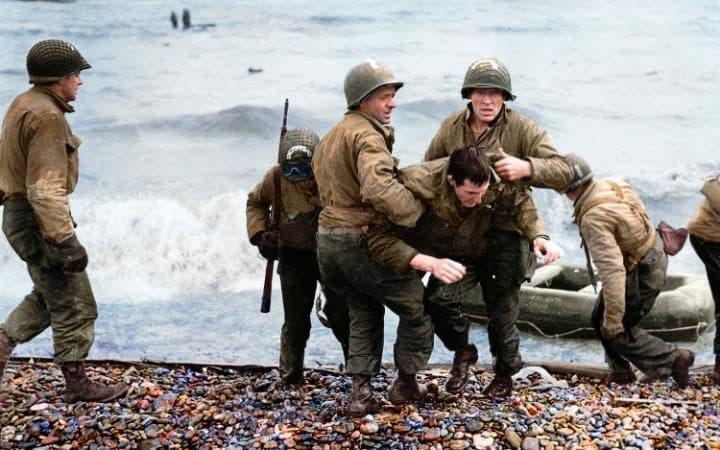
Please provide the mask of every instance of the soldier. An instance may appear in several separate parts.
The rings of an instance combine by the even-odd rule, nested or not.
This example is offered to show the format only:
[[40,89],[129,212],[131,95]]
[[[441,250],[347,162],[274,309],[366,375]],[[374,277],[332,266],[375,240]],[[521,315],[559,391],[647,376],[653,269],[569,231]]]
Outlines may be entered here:
[[[279,259],[278,272],[280,276],[283,299],[284,319],[281,335],[281,345],[279,365],[283,381],[288,384],[294,384],[302,381],[305,346],[310,334],[311,325],[310,318],[317,284],[320,279],[316,254],[317,219],[320,209],[317,188],[312,174],[311,162],[319,137],[310,129],[291,129],[285,136],[281,146],[281,164],[270,169],[262,180],[248,196],[246,213],[248,235],[251,242],[266,259]],[[343,299],[328,299],[324,309],[336,338],[341,344],[344,354],[347,359],[348,321],[347,306]],[[275,204],[280,205],[279,231],[270,230],[269,211]]]
[[97,307],[86,271],[88,256],[74,232],[74,222],[70,213],[69,196],[75,189],[78,179],[78,150],[81,140],[72,133],[64,115],[75,110],[69,103],[75,100],[81,84],[80,72],[91,67],[75,47],[69,43],[58,40],[45,40],[33,45],[27,56],[28,79],[34,86],[14,99],[5,114],[0,137],[0,193],[4,207],[2,229],[13,249],[27,265],[34,289],[9,315],[0,327],[0,378],[14,346],[32,339],[50,326],[53,332],[55,362],[60,365],[66,382],[65,399],[69,403],[79,401],[109,402],[125,394],[128,388],[123,382],[108,386],[90,381],[86,376],[83,365],[94,339],[94,324],[97,317]]
[[383,342],[384,304],[400,317],[394,353],[398,374],[390,389],[389,397],[394,403],[421,400],[428,391],[416,382],[416,373],[426,365],[432,349],[433,337],[431,321],[422,304],[423,289],[420,278],[414,273],[398,273],[373,261],[368,251],[366,233],[368,227],[383,217],[401,226],[412,227],[422,212],[421,204],[396,178],[396,163],[391,153],[395,133],[390,126],[396,91],[403,85],[388,68],[370,60],[353,67],[346,75],[344,87],[348,110],[342,120],[330,130],[317,147],[313,167],[323,208],[319,220],[318,243],[318,259],[324,291],[328,299],[346,298],[350,314],[350,328],[347,372],[352,375],[353,383],[348,413],[353,416],[361,416],[378,410],[379,405],[373,398],[370,379],[380,371]]
[[[705,265],[715,305],[715,312],[716,324],[720,324],[720,176],[707,178],[702,190],[705,197],[693,218],[688,225],[688,230],[690,234],[690,241],[697,254]],[[720,331],[716,331],[714,343],[715,363],[712,378],[716,384],[720,384]]]
[[686,349],[679,349],[637,326],[641,319],[648,314],[665,283],[668,262],[661,239],[654,229],[642,200],[628,183],[607,179],[594,180],[589,165],[577,155],[570,154],[566,156],[573,170],[573,176],[564,193],[574,202],[574,219],[578,227],[585,247],[595,263],[602,286],[592,317],[592,323],[604,347],[611,373],[606,382],[629,383],[636,379],[630,363],[652,378],[672,375],[679,387],[687,387],[689,380],[689,369],[694,361],[694,354]]
[[513,203],[519,192],[529,195],[529,186],[562,189],[568,184],[571,172],[564,158],[557,153],[547,132],[530,119],[507,107],[504,102],[514,100],[509,72],[503,63],[493,58],[482,58],[472,63],[466,73],[461,92],[462,98],[470,100],[466,107],[445,119],[430,144],[424,157],[428,161],[447,156],[455,150],[472,144],[482,149],[502,181],[495,200],[490,229],[487,235],[488,247],[500,250],[486,253],[484,267],[491,277],[483,287],[483,297],[489,307],[488,331],[491,351],[495,359],[495,377],[485,390],[486,395],[503,397],[509,395],[512,389],[512,376],[522,365],[519,349],[519,335],[516,325],[519,308],[519,291],[522,281],[530,277],[534,268],[534,258],[529,250],[531,241],[536,256],[560,250],[552,246],[547,235],[524,236],[514,223],[518,205]]
[[[425,292],[425,304],[432,318],[435,333],[448,349],[455,352],[449,379],[446,383],[446,390],[453,393],[461,391],[467,382],[469,367],[478,360],[477,348],[469,342],[469,323],[461,308],[463,300],[478,283],[489,294],[493,294],[492,272],[485,268],[494,254],[505,251],[501,248],[486,248],[492,210],[502,184],[491,178],[491,170],[484,152],[473,145],[454,151],[451,156],[401,169],[399,175],[399,180],[424,203],[426,210],[414,228],[398,232],[399,240],[385,227],[376,227],[369,236],[369,247],[377,260],[399,271],[418,268],[413,263],[419,255],[450,258],[460,266],[456,268],[465,275],[462,279],[445,279],[431,276]],[[514,219],[516,225],[528,239],[547,234],[530,196],[520,191],[515,191],[514,204],[518,205]],[[545,262],[549,264],[560,256],[559,248],[549,244]],[[493,312],[504,307],[492,302],[498,295],[488,295],[488,308]]]

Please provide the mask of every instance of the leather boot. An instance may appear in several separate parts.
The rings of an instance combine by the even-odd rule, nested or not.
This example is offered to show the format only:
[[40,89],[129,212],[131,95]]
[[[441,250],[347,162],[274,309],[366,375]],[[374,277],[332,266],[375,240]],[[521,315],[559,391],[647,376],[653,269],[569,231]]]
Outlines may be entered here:
[[96,402],[110,402],[125,395],[128,391],[128,387],[125,383],[121,382],[111,385],[106,385],[91,381],[87,378],[82,362],[61,363],[61,368],[66,382],[65,399],[65,403],[74,403],[79,401]]
[[496,374],[491,383],[487,386],[483,392],[485,396],[492,397],[506,398],[511,395],[512,389],[512,378],[509,376]]
[[628,371],[612,372],[601,379],[601,383],[608,386],[612,383],[621,384],[629,384],[635,382],[637,379],[633,371],[631,370]]
[[401,371],[398,371],[398,375],[389,388],[389,400],[395,404],[400,404],[421,401],[427,396],[427,387],[424,385],[417,382],[415,374],[407,374]]
[[478,359],[478,355],[476,346],[472,344],[461,348],[456,351],[454,357],[452,366],[450,372],[450,376],[447,381],[445,386],[445,390],[450,393],[456,393],[462,391],[468,380],[468,374],[470,366],[475,364]]
[[376,413],[380,411],[380,405],[373,396],[372,388],[370,382],[372,376],[366,375],[353,375],[353,382],[350,403],[348,407],[348,414],[352,417],[362,417],[368,414]]
[[713,373],[712,373],[711,377],[716,385],[720,385],[720,355],[716,355],[715,360],[715,364]]
[[0,328],[0,386],[1,386],[4,369],[6,365],[9,360],[15,345],[10,339],[4,331]]
[[693,352],[686,349],[680,349],[672,365],[672,376],[676,382],[679,388],[684,388],[688,386],[689,382],[689,368],[693,365],[695,356]]

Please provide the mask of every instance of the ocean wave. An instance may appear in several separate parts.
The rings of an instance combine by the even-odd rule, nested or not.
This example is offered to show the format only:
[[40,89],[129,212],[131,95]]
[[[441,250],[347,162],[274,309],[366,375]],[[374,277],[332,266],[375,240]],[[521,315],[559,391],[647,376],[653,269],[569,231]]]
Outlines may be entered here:
[[363,24],[375,22],[375,19],[369,16],[353,16],[325,15],[314,15],[309,17],[309,20],[312,22],[323,25],[336,25],[359,24]]

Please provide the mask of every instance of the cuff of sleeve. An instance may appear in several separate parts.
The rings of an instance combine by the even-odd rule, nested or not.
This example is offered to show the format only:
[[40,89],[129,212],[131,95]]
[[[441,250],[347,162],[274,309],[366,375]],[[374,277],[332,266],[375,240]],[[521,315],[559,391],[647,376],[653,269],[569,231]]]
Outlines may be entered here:
[[396,270],[403,271],[407,271],[411,269],[410,263],[413,258],[420,252],[411,247],[407,248],[402,250],[402,253],[399,255],[398,260],[403,262],[400,266],[395,268]]
[[543,158],[527,157],[526,160],[530,163],[531,169],[531,174],[528,178],[531,185],[542,184],[545,177],[544,172],[544,166],[545,162]]
[[541,234],[537,234],[532,237],[531,241],[533,241],[538,238],[543,238],[548,241],[549,241],[551,240],[550,236],[546,234],[540,233]]

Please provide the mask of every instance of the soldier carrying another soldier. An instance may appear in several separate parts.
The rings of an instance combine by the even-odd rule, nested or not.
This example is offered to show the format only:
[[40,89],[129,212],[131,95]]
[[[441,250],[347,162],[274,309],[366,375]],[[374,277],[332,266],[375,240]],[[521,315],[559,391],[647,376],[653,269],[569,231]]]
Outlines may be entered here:
[[0,327],[0,377],[15,345],[29,341],[50,326],[53,332],[54,360],[60,366],[66,382],[65,402],[82,401],[108,402],[124,395],[129,387],[123,383],[108,385],[89,381],[82,366],[94,341],[94,324],[97,317],[97,307],[86,271],[89,257],[75,234],[73,218],[70,213],[69,196],[75,189],[78,181],[78,150],[81,141],[72,132],[64,115],[75,110],[69,103],[74,101],[81,85],[80,72],[92,67],[72,44],[58,40],[45,40],[33,45],[27,56],[27,68],[32,88],[16,97],[8,109],[3,122],[0,138],[0,199],[4,205],[2,229],[13,249],[26,264],[33,284],[33,290],[9,315]]
[[[281,335],[279,367],[283,381],[288,384],[302,382],[305,347],[310,334],[311,324],[310,320],[317,284],[320,280],[316,252],[317,217],[320,211],[319,200],[311,166],[312,157],[320,138],[311,129],[290,129],[281,143],[280,154],[281,162],[269,170],[263,179],[248,195],[246,213],[248,237],[266,259],[279,259],[278,272],[280,276],[283,300],[284,318]],[[342,346],[343,354],[347,359],[348,321],[347,303],[341,298],[329,298],[324,310],[334,334]],[[269,211],[273,208],[278,208],[280,214],[277,232],[270,229]]]
[[487,246],[498,251],[487,251],[483,266],[487,274],[481,284],[489,315],[488,332],[491,352],[495,358],[495,377],[485,391],[487,395],[505,397],[512,391],[512,376],[522,365],[519,349],[519,334],[516,324],[519,311],[519,291],[521,283],[532,275],[535,259],[532,253],[538,256],[547,255],[554,260],[562,251],[550,242],[549,237],[543,232],[531,237],[517,229],[515,222],[518,206],[515,201],[530,193],[530,186],[562,189],[567,185],[571,176],[571,171],[564,157],[556,151],[547,132],[530,119],[507,107],[504,102],[514,100],[509,72],[503,63],[493,58],[482,58],[472,63],[466,73],[461,92],[462,98],[470,100],[466,107],[445,119],[430,144],[424,157],[428,161],[447,156],[457,149],[472,145],[482,149],[502,181],[498,187],[487,235]]
[[[425,204],[426,210],[414,228],[392,230],[388,227],[377,227],[369,234],[369,246],[375,258],[382,263],[401,271],[418,268],[413,263],[421,253],[440,258],[451,258],[465,275],[461,280],[445,279],[431,276],[425,292],[425,304],[432,318],[435,332],[448,349],[455,352],[446,390],[452,393],[461,391],[467,382],[469,367],[478,360],[477,348],[469,342],[469,322],[461,308],[463,301],[479,282],[483,287],[491,285],[491,272],[486,266],[494,254],[501,253],[506,249],[486,245],[493,207],[502,183],[490,177],[492,170],[483,151],[472,145],[452,152],[451,156],[401,169],[397,178]],[[513,204],[517,205],[514,223],[527,239],[546,234],[544,224],[528,194],[516,190]],[[546,257],[546,263],[550,263],[560,256],[558,252],[550,252]]]
[[389,399],[395,403],[422,400],[427,390],[416,382],[416,373],[424,368],[432,352],[433,337],[432,324],[422,302],[423,287],[419,276],[413,272],[397,272],[379,264],[372,259],[367,247],[366,231],[372,225],[387,220],[403,227],[412,227],[422,213],[421,203],[396,179],[396,162],[391,153],[395,131],[389,126],[395,105],[395,94],[403,85],[388,68],[370,60],[351,68],[345,79],[344,88],[348,109],[342,120],[327,133],[318,145],[312,162],[323,209],[319,217],[318,260],[325,294],[328,299],[343,298],[347,299],[350,315],[350,333],[347,371],[353,378],[352,393],[347,412],[354,417],[378,411],[379,404],[373,397],[370,379],[380,371],[383,343],[383,320],[386,306],[400,317],[393,357],[399,372],[389,391]]
[[602,286],[592,317],[593,326],[605,349],[607,359],[611,372],[606,382],[629,383],[636,379],[630,363],[650,377],[666,377],[672,375],[679,387],[684,388],[689,384],[689,369],[694,361],[694,354],[686,349],[679,349],[637,326],[641,319],[650,312],[658,295],[665,284],[668,261],[659,235],[654,229],[641,199],[628,183],[607,179],[594,180],[590,167],[585,160],[573,153],[566,156],[574,175],[564,192],[574,204],[574,219],[579,229],[587,254],[595,263]]

